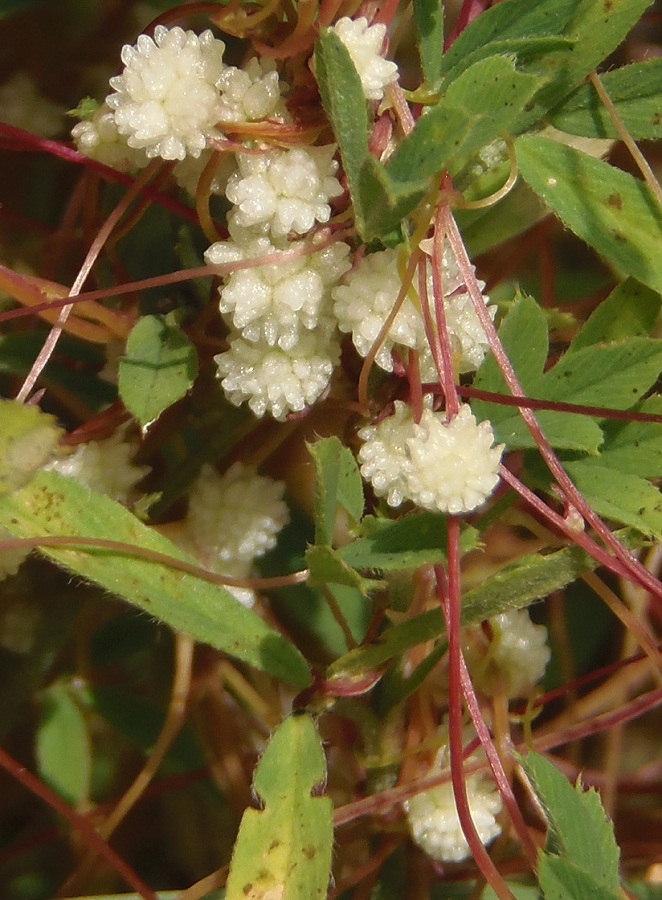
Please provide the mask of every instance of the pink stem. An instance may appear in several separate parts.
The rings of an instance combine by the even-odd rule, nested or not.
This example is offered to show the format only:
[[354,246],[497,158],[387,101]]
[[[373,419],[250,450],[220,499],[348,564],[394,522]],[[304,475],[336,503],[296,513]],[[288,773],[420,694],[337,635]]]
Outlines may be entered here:
[[[448,595],[441,605],[446,621],[448,644],[449,688],[449,735],[451,779],[459,820],[474,860],[482,874],[500,900],[513,900],[513,896],[486,850],[478,834],[471,815],[466,789],[463,754],[462,689],[461,677],[460,616],[461,604],[460,583],[459,521],[455,516],[448,516],[447,523]],[[437,570],[439,582],[444,575]]]
[[[547,466],[567,498],[583,517],[595,530],[605,544],[623,564],[629,572],[629,578],[649,590],[657,599],[662,600],[662,585],[618,540],[591,508],[567,475],[542,431],[533,412],[528,408],[520,407],[520,413],[538,448]],[[488,337],[491,349],[507,384],[512,394],[521,396],[524,392],[501,344],[477,283],[462,239],[450,209],[443,207],[442,212],[444,217],[447,236],[483,330]]]

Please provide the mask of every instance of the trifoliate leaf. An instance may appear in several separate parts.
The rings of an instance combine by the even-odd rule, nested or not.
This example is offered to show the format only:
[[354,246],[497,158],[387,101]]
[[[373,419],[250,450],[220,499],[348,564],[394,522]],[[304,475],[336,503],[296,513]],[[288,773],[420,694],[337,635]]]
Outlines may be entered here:
[[36,734],[35,756],[39,775],[62,799],[74,806],[89,798],[92,748],[87,726],[82,711],[71,695],[66,685],[57,681],[41,695],[39,717]]
[[120,396],[127,409],[135,416],[144,432],[170,406],[182,398],[190,389],[197,374],[198,366],[195,348],[179,327],[160,316],[149,315],[141,318],[133,328],[127,341],[125,356],[120,359],[118,382]]
[[[631,137],[637,140],[659,140],[662,136],[662,59],[660,57],[629,65],[601,75],[601,81],[619,116]],[[609,114],[592,83],[588,82],[579,87],[566,98],[561,105],[551,112],[550,121],[556,128],[569,133],[589,137],[618,139],[620,136]]]
[[662,237],[662,212],[650,188],[643,182],[626,173],[563,144],[543,137],[527,135],[517,139],[515,144],[520,175],[565,225],[591,246],[619,271],[636,279],[658,292],[662,292],[662,257],[658,251]]
[[27,406],[17,402],[0,399],[0,497],[24,486],[32,477],[50,458],[60,438],[62,432],[53,416],[43,413],[37,406]]
[[[304,687],[309,681],[308,668],[303,658],[290,642],[267,626],[261,618],[241,605],[223,588],[159,563],[132,556],[130,551],[118,552],[88,548],[44,547],[42,552],[61,566],[127,600],[170,626],[289,683]],[[58,473],[41,471],[24,489],[0,499],[0,524],[19,537],[56,536],[79,536],[117,541],[195,564],[194,560],[161,535],[144,525],[125,508],[108,497],[91,491],[73,479],[62,477]]]
[[232,858],[226,891],[226,900],[320,900],[327,897],[333,837],[331,800],[317,794],[325,782],[325,761],[319,737],[309,715],[293,715],[284,721],[273,734],[256,770],[253,787],[262,809],[249,809],[243,815]]
[[530,101],[543,82],[537,78],[517,71],[511,59],[500,56],[492,56],[474,64],[455,80],[439,103],[418,119],[416,126],[391,157],[386,170],[393,182],[409,183],[414,172],[418,178],[430,178],[445,169],[458,169],[466,157],[505,133],[510,133],[511,127],[521,110]]
[[[573,787],[568,781],[546,758],[534,753],[530,753],[519,760],[531,781],[545,812],[549,826],[544,855],[552,854],[566,860],[588,876],[605,891],[618,895],[620,882],[619,877],[619,851],[614,835],[613,825],[606,815],[598,794],[594,789],[585,790],[579,785]],[[598,896],[594,894],[579,895],[568,893],[563,898],[577,897]]]
[[[548,330],[544,313],[533,299],[523,296],[517,300],[500,326],[499,337],[515,371],[526,396],[537,399],[573,402],[566,385],[561,383],[553,391],[546,391],[544,368],[548,352]],[[587,416],[553,411],[536,411],[535,415],[547,439],[557,449],[581,450],[595,455],[603,439],[600,427]],[[495,433],[495,442],[504,442],[509,450],[533,447],[535,443],[519,413],[512,407],[475,399],[471,407],[478,420],[490,420]],[[479,369],[474,385],[478,389],[510,396],[510,392],[494,358],[489,355]]]
[[[575,0],[571,17],[560,33],[574,42],[574,51],[569,53],[563,51],[547,55],[539,60],[534,60],[527,70],[549,78],[549,82],[523,111],[517,124],[521,133],[528,128],[559,102],[592,71],[616,49],[650,5],[651,0]],[[532,5],[547,9],[549,3]]]

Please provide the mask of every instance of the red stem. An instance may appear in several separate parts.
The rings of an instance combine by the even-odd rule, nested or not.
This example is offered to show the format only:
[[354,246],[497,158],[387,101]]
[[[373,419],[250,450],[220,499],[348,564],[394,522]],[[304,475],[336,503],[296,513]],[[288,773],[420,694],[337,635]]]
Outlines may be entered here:
[[[448,715],[451,779],[459,820],[474,860],[485,879],[500,900],[515,900],[485,848],[478,834],[471,815],[467,794],[464,774],[461,665],[461,629],[460,620],[461,602],[460,579],[459,521],[454,515],[447,518],[448,595],[441,605],[446,621],[448,644],[449,710]],[[438,584],[443,584],[443,571],[436,569]]]
[[105,859],[109,864],[143,900],[157,900],[157,896],[130,867],[98,834],[89,820],[72,810],[62,799],[24,767],[18,763],[0,747],[0,764],[11,776],[48,805],[84,837],[89,847]]
[[[595,530],[602,540],[629,572],[627,577],[652,593],[658,600],[662,600],[662,584],[624,547],[596,514],[574,485],[563,468],[530,409],[520,407],[520,413],[548,468],[569,501]],[[443,207],[442,211],[447,236],[484,331],[488,337],[491,349],[512,395],[520,395],[524,393],[514,370],[501,344],[477,283],[462,239],[450,209]]]

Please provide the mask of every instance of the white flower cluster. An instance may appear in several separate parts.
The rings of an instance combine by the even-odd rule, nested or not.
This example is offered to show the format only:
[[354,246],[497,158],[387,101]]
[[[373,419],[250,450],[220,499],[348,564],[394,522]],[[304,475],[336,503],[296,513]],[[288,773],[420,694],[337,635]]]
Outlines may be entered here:
[[[351,333],[353,342],[360,355],[367,356],[396,301],[401,288],[397,251],[387,249],[364,257],[341,284],[332,291],[334,310],[341,331]],[[453,358],[459,374],[477,369],[489,348],[487,339],[450,249],[447,245],[444,250],[442,278],[446,324]],[[407,348],[419,351],[421,376],[424,381],[438,381],[426,337],[419,299],[411,288],[380,347],[375,362],[386,371],[393,371],[393,352]],[[433,285],[431,269],[427,278],[428,301],[433,313]],[[488,307],[493,317],[497,309]],[[489,297],[484,297],[485,304],[489,304]],[[482,290],[485,283],[479,282]]]
[[240,227],[249,228],[260,226],[270,230],[274,239],[285,238],[291,232],[302,235],[310,231],[317,222],[328,222],[330,215],[329,200],[339,196],[343,191],[335,175],[339,164],[334,160],[335,146],[275,151],[258,155],[238,154],[238,172],[229,179],[226,195],[236,207],[231,221]]
[[544,625],[537,625],[532,622],[526,608],[500,614],[489,620],[493,637],[491,641],[487,640],[485,632],[478,626],[467,630],[465,640],[465,658],[476,683],[486,695],[491,696],[497,683],[509,698],[526,696],[543,676],[551,655],[547,640],[547,630]]
[[[255,470],[235,462],[222,477],[209,465],[204,466],[190,493],[188,513],[184,525],[184,536],[180,543],[194,555],[207,568],[214,572],[236,578],[250,578],[255,558],[261,557],[275,546],[278,533],[289,522],[289,512],[283,497],[285,487],[283,483],[257,474]],[[255,593],[247,588],[227,587],[229,591],[244,605],[250,607],[255,603]]]
[[[448,782],[416,795],[403,803],[413,840],[425,853],[438,862],[461,862],[470,857],[470,850],[459,821],[452,785]],[[482,843],[486,846],[500,834],[501,828],[496,819],[502,808],[501,797],[490,777],[480,774],[471,774],[464,777],[470,814]],[[449,749],[445,746],[438,754],[433,770],[438,772],[449,764]],[[469,760],[473,761],[478,757],[475,753]]]
[[126,440],[125,429],[120,427],[110,438],[78,445],[72,453],[61,456],[44,467],[47,471],[55,471],[65,477],[75,479],[94,491],[104,494],[121,503],[127,504],[132,497],[134,487],[151,469],[147,466],[137,466],[131,461],[137,447],[131,442]]
[[204,256],[209,264],[256,262],[229,275],[219,293],[219,308],[231,330],[228,350],[215,357],[222,386],[229,400],[236,405],[246,402],[257,417],[269,413],[280,421],[316,402],[326,389],[341,354],[329,291],[350,267],[348,245],[339,242],[321,250],[261,264],[259,260],[296,248],[296,242],[288,242],[289,235],[301,236],[312,230],[317,223],[329,221],[331,210],[329,201],[343,192],[335,175],[338,165],[334,158],[335,147],[316,147],[304,149],[268,150],[258,154],[238,153],[238,170],[228,181],[226,196],[235,205],[228,216],[231,241],[213,243]]
[[330,30],[335,32],[347,49],[359,75],[365,98],[373,100],[381,100],[384,95],[384,88],[398,79],[398,69],[396,63],[384,59],[381,54],[386,34],[385,24],[368,25],[367,19],[362,17],[353,20],[344,16]]
[[281,88],[278,75],[273,62],[250,59],[243,69],[226,65],[223,60],[225,45],[208,30],[200,34],[177,27],[156,26],[153,37],[140,35],[135,45],[124,45],[121,54],[124,70],[110,80],[111,92],[92,118],[75,126],[71,133],[80,152],[121,171],[132,171],[142,168],[153,157],[187,162],[181,173],[176,166],[175,176],[190,192],[208,157],[205,152],[210,138],[223,137],[223,124],[254,121],[270,117],[283,118],[286,114],[281,102]]
[[494,435],[489,422],[477,423],[468,405],[462,404],[459,411],[447,424],[444,412],[433,412],[431,395],[426,395],[424,409],[419,422],[415,422],[410,407],[396,400],[394,415],[360,430],[358,434],[364,442],[358,453],[362,476],[371,482],[377,496],[386,496],[389,505],[397,506],[409,499],[422,508],[456,514],[467,513],[479,507],[496,487],[503,445],[493,446]]

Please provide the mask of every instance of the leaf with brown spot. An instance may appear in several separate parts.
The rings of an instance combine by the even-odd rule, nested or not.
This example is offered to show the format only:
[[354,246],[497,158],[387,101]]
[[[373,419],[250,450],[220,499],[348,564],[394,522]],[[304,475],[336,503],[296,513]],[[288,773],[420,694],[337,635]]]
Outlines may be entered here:
[[226,900],[321,900],[327,895],[333,838],[331,801],[327,797],[315,796],[317,789],[325,780],[325,759],[312,717],[306,714],[289,716],[275,731],[257,767],[253,787],[263,809],[249,809],[244,813],[233,855],[227,885]]

